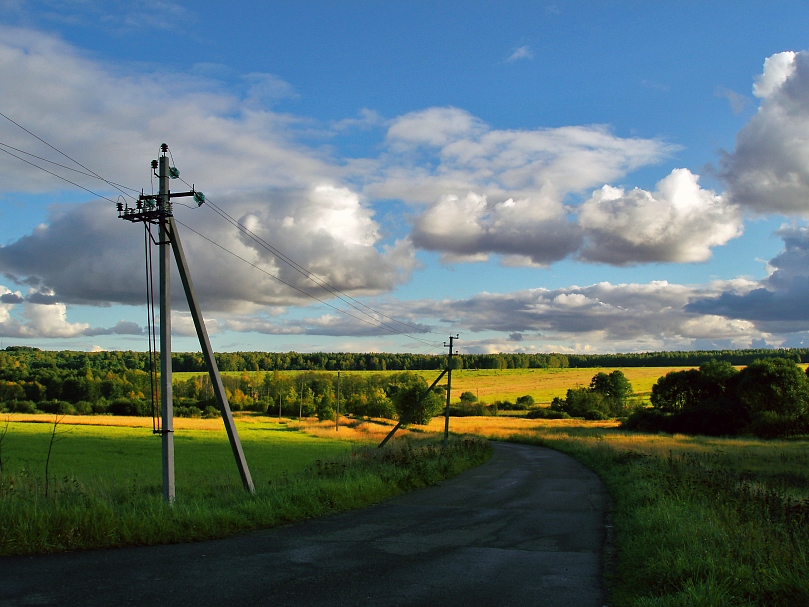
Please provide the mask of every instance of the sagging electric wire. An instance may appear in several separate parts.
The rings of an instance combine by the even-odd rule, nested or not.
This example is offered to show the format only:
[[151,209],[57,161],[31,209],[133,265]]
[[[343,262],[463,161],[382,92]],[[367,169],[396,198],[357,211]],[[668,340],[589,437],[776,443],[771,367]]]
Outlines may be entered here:
[[[409,329],[421,332],[419,328],[389,316],[355,299],[289,258],[276,248],[272,246],[209,200],[205,201],[211,209],[224,219],[277,258],[314,283],[362,314],[379,321],[374,315],[380,316]],[[372,312],[372,315],[362,309],[358,305]]]
[[[236,227],[279,259],[360,313],[372,319],[373,323],[347,312],[269,273],[204,236],[184,224],[182,225],[222,249],[297,291],[341,313],[371,326],[383,328],[393,333],[403,335],[434,348],[435,342],[431,343],[394,328],[353,304],[357,304],[376,314],[407,328],[420,332],[419,328],[384,314],[348,295],[317,276],[262,239],[217,206],[211,203],[212,208],[224,219]],[[135,198],[123,189],[137,192],[138,190],[108,180],[101,176],[6,115],[0,111],[0,117],[2,117],[86,171],[83,172],[18,149],[6,144],[0,144],[0,150],[25,163],[98,197],[113,203],[117,202],[87,188],[9,151],[11,149],[40,160],[80,174],[98,179],[111,186],[127,197]],[[168,150],[174,165],[173,154]],[[189,188],[188,183],[181,179]]]
[[277,281],[314,300],[338,312],[370,326],[378,328],[383,328],[392,333],[402,335],[431,347],[435,347],[434,343],[424,340],[403,332],[380,321],[372,322],[343,310],[316,296],[309,293],[271,273],[259,266],[242,257],[189,226],[181,222],[175,217],[175,222],[217,247],[234,257],[253,267]]
[[1,151],[51,175],[85,191],[97,197],[102,198],[114,204],[117,202],[103,195],[93,191],[85,187],[34,163],[13,153],[2,147],[0,147],[0,151]]
[[25,132],[63,156],[92,175],[99,180],[103,181],[117,190],[122,194],[126,196],[130,195],[124,191],[116,184],[102,177],[98,174],[74,159],[31,131],[1,112],[0,113],[0,117],[4,118]]
[[[36,159],[85,176],[101,180],[123,190],[129,190],[138,193],[138,190],[113,182],[103,179],[94,174],[70,167],[39,156],[34,154],[7,144],[0,141],[0,149],[7,148]],[[124,192],[125,195],[134,200],[138,199],[134,196]]]

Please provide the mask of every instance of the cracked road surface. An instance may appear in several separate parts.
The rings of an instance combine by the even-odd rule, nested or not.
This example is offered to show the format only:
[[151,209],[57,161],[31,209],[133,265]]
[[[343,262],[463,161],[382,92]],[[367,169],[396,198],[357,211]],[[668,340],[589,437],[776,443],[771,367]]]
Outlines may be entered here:
[[541,447],[494,442],[494,456],[485,464],[433,487],[409,493],[365,509],[223,539],[188,544],[85,551],[65,554],[0,558],[0,607],[31,605],[80,605],[121,607],[131,605],[272,605],[356,606],[360,605],[567,606],[600,607],[605,603],[602,585],[602,561],[607,493],[595,474],[564,454]]

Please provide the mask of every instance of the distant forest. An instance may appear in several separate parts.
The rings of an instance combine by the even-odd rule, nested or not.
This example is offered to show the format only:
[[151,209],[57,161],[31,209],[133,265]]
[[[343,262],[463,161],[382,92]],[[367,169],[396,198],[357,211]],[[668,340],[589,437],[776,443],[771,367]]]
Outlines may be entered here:
[[[758,359],[785,358],[799,362],[809,362],[809,348],[789,349],[759,349],[600,354],[571,354],[549,353],[527,354],[460,354],[454,357],[454,368],[483,369],[638,367],[697,366],[712,360],[728,362],[734,365],[747,365]],[[220,371],[297,371],[312,370],[379,371],[432,370],[444,368],[446,355],[383,353],[314,353],[231,352],[215,354]],[[46,351],[24,346],[10,346],[0,351],[0,378],[10,380],[14,369],[56,369],[68,371],[90,370],[117,373],[138,370],[148,370],[148,353],[129,351],[78,352],[74,351]],[[201,352],[172,353],[172,367],[174,371],[202,372],[206,370]]]

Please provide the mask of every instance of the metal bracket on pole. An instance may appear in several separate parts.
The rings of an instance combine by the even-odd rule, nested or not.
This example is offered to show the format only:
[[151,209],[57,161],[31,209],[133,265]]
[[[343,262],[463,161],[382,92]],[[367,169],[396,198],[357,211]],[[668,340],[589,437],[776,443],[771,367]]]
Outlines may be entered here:
[[211,380],[214,393],[217,400],[240,475],[245,489],[251,493],[255,493],[255,488],[247,464],[235,424],[204,322],[196,297],[182,246],[173,216],[168,218],[172,246],[183,286]]
[[384,446],[393,436],[398,429],[407,422],[409,418],[416,409],[437,384],[443,376],[447,373],[448,369],[444,369],[432,384],[419,398],[414,405],[411,406],[402,416],[396,425],[377,447],[380,448]]

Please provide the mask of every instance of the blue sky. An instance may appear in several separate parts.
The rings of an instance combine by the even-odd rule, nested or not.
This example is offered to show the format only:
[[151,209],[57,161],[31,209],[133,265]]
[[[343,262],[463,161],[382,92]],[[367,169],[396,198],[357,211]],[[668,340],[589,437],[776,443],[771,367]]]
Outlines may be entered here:
[[[464,351],[589,352],[804,345],[809,327],[807,259],[809,194],[809,6],[802,2],[311,2],[287,3],[79,2],[0,0],[0,112],[107,179],[135,188],[151,189],[148,165],[166,141],[183,178],[205,192],[211,201],[305,268],[375,310],[361,322],[334,309],[357,313],[226,224],[212,209],[177,208],[177,220],[264,269],[261,273],[187,230],[182,235],[216,349],[437,351],[448,334],[460,333]],[[2,344],[79,349],[146,349],[141,230],[117,218],[112,204],[0,153],[0,340]],[[71,162],[1,117],[0,143],[65,165]],[[197,349],[176,284],[175,349]],[[50,169],[114,200],[119,193],[99,181],[50,164]],[[408,323],[410,336],[388,332],[386,317]],[[330,303],[319,304],[273,279],[272,274]]]

